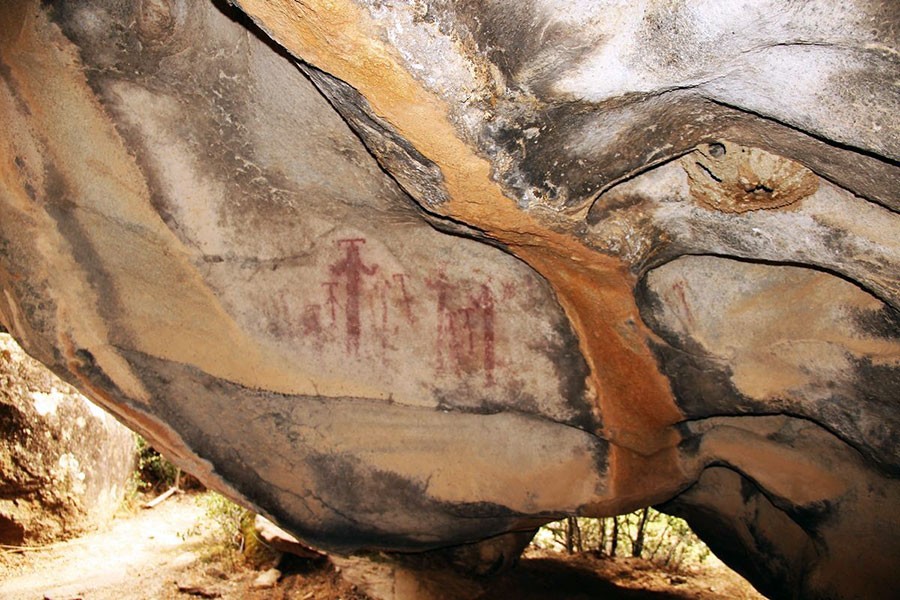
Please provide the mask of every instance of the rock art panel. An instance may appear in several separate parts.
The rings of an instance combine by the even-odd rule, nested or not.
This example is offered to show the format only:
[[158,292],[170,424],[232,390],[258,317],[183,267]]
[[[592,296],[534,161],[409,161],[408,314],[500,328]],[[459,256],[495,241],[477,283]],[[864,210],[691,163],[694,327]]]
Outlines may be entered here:
[[[143,28],[122,30],[114,25],[136,8],[100,2],[28,9],[16,37],[3,47],[6,120],[13,135],[3,140],[14,159],[4,183],[4,322],[32,350],[201,479],[286,525],[323,548],[377,547],[419,549],[467,541],[586,504],[606,488],[607,448],[575,336],[547,283],[525,264],[493,247],[440,233],[383,172],[294,63],[247,30],[239,12],[212,4],[175,13],[163,47]],[[272,99],[271,89],[293,88],[290,98]],[[560,485],[542,492],[537,483],[549,477]],[[67,69],[71,61],[92,64],[91,70]],[[57,82],[37,93],[36,82]]]

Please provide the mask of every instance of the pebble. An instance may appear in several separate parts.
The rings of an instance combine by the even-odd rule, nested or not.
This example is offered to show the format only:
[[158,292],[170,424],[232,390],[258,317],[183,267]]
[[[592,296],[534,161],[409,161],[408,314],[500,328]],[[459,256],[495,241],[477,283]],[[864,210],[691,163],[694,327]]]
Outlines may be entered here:
[[271,568],[257,576],[252,585],[253,588],[262,589],[274,587],[280,578],[282,574],[277,568]]

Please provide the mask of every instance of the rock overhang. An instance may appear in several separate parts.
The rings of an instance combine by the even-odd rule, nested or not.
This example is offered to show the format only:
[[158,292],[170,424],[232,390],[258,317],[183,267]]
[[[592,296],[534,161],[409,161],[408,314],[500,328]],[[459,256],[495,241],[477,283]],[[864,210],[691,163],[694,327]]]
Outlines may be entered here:
[[[688,514],[707,501],[702,485],[727,485],[728,477],[702,478],[709,465],[724,465],[777,498],[772,509],[796,517],[810,502],[773,490],[780,480],[765,477],[767,448],[781,444],[784,473],[818,473],[795,447],[812,448],[798,422],[810,423],[822,448],[858,450],[868,463],[833,459],[860,479],[828,501],[832,522],[855,523],[871,501],[859,489],[894,498],[897,347],[896,140],[888,72],[896,67],[890,3],[868,2],[755,12],[648,4],[627,9],[596,4],[562,12],[545,3],[503,9],[488,3],[242,3],[241,7],[285,52],[224,4],[59,2],[47,12],[20,3],[6,13],[31,15],[3,45],[10,146],[5,195],[6,231],[3,321],[44,359],[104,399],[108,408],[163,441],[173,455],[322,546],[418,549],[475,540],[565,514],[606,515],[669,499],[693,485],[676,509]],[[798,589],[845,589],[826,559],[790,546],[785,559],[816,573]],[[816,540],[829,527],[806,520],[806,533]],[[850,89],[866,95],[866,103],[840,103]],[[788,414],[780,429],[758,419]],[[768,27],[743,27],[756,13]],[[876,583],[890,575],[873,567]]]

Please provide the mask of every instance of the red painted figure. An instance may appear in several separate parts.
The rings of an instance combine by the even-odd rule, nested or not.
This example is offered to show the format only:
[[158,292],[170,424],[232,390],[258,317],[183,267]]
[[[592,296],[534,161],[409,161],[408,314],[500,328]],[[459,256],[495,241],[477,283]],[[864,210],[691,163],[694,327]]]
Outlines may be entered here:
[[360,297],[362,293],[362,275],[374,275],[378,268],[377,265],[366,266],[361,259],[359,246],[365,243],[365,239],[361,238],[337,240],[337,246],[345,248],[345,257],[330,267],[331,273],[336,276],[345,276],[346,302],[345,312],[346,322],[347,350],[358,354],[361,331],[360,314]]
[[443,373],[445,369],[444,352],[445,347],[449,347],[446,337],[449,333],[452,318],[449,313],[448,300],[450,286],[443,271],[439,271],[434,278],[430,278],[426,280],[428,287],[436,291],[436,298],[437,304],[436,309],[438,322],[437,323],[437,334],[435,347],[436,357],[436,372]]
[[486,385],[490,386],[494,384],[494,373],[496,365],[495,346],[495,304],[493,292],[488,284],[481,284],[478,294],[468,293],[465,302],[462,306],[454,306],[453,297],[455,292],[459,293],[442,272],[438,272],[434,277],[426,280],[427,285],[436,292],[437,309],[436,370],[439,374],[451,367],[458,376],[464,372],[471,373],[476,370],[483,370]]
[[473,303],[480,313],[482,318],[483,336],[483,354],[484,366],[486,374],[487,384],[492,386],[494,369],[496,365],[495,354],[495,343],[494,298],[489,285],[482,284],[481,289],[481,293],[475,298]]
[[407,276],[402,273],[396,273],[391,276],[394,282],[398,283],[401,296],[401,303],[403,307],[403,312],[407,321],[410,325],[414,324],[415,320],[412,309],[412,299],[407,290],[406,283]]
[[330,322],[331,326],[335,325],[337,308],[339,305],[335,292],[335,288],[339,285],[337,281],[328,281],[320,284],[327,289],[328,296],[327,301],[330,311]]

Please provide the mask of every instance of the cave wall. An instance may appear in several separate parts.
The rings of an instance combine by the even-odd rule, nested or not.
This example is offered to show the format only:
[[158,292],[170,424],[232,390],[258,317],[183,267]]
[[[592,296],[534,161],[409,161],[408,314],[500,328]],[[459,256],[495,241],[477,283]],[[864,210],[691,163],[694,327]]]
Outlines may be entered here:
[[631,3],[360,2],[181,2],[177,0],[22,2],[0,8],[0,105],[5,159],[0,170],[0,321],[33,353],[209,484],[272,518],[308,542],[331,551],[435,549],[522,530],[565,515],[606,516],[657,503],[686,517],[723,557],[772,597],[889,597],[900,552],[896,455],[900,358],[898,210],[897,43],[900,9],[892,2]]

